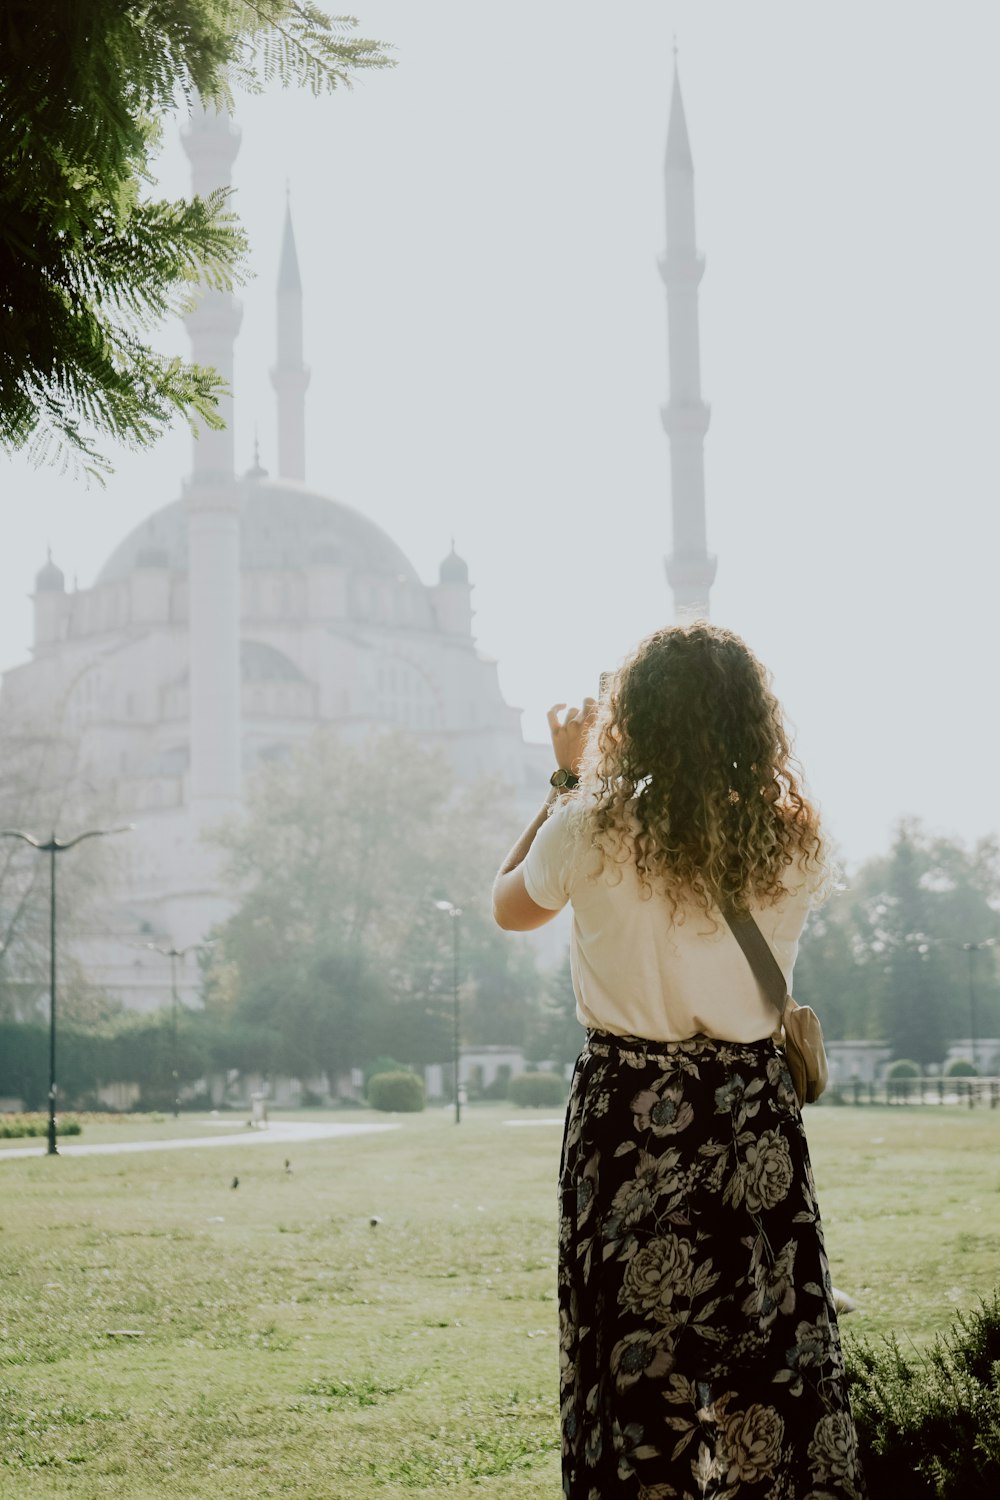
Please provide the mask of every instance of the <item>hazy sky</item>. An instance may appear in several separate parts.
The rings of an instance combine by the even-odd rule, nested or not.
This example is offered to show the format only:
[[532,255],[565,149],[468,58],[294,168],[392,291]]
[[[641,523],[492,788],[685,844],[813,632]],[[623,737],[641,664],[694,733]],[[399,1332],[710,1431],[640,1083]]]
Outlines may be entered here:
[[[670,545],[668,445],[658,417],[667,392],[665,295],[655,262],[664,245],[662,171],[675,31],[695,166],[699,240],[708,260],[701,291],[703,383],[713,414],[706,445],[708,539],[719,560],[712,618],[741,631],[774,671],[812,788],[851,863],[885,847],[895,818],[910,813],[966,840],[999,829],[998,730],[1000,215],[997,205],[1000,9],[989,0],[817,4],[562,0],[357,0],[363,32],[395,43],[399,67],[327,99],[277,91],[241,103],[236,199],[251,234],[257,279],[246,289],[237,357],[237,464],[248,468],[257,423],[264,465],[274,469],[273,299],[286,181],[289,177],[306,302],[308,481],[383,525],[430,583],[453,535],[472,572],[479,649],[499,660],[502,686],[537,739],[550,701],[582,697],[642,634],[672,617],[662,560]],[[106,492],[10,463],[0,573],[0,667],[24,659],[30,639],[29,590],[50,539],[59,565],[86,587],[123,533],[175,494],[190,457],[183,428],[150,455],[124,456]],[[161,168],[166,193],[186,191],[187,167],[172,130]]]

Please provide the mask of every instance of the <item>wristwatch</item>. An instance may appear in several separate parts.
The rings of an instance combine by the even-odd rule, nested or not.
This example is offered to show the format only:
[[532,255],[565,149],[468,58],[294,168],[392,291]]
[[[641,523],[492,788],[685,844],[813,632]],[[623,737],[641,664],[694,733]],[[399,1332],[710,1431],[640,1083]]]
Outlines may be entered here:
[[550,776],[550,785],[558,791],[573,790],[579,785],[580,778],[573,771],[563,768],[559,768]]

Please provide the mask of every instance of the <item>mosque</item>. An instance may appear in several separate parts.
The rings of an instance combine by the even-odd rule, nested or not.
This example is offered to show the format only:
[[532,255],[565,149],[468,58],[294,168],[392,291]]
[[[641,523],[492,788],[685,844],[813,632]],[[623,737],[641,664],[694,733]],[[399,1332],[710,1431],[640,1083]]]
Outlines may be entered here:
[[[452,547],[429,586],[390,537],[353,506],[307,487],[302,291],[291,214],[287,207],[277,289],[277,351],[271,375],[277,406],[277,476],[271,478],[257,462],[242,478],[235,475],[230,396],[221,403],[224,428],[200,434],[179,498],[151,514],[119,543],[90,587],[70,589],[51,554],[35,580],[33,654],[3,676],[0,716],[8,722],[49,722],[76,745],[80,773],[135,830],[118,844],[117,882],[96,934],[79,953],[96,985],[130,1009],[158,1009],[170,996],[170,968],[145,946],[186,949],[201,942],[228,910],[205,831],[239,806],[243,777],[259,762],[286,757],[296,741],[326,726],[355,742],[396,727],[445,750],[457,779],[507,784],[525,813],[537,806],[551,768],[551,749],[523,740],[519,712],[501,696],[496,663],[475,649],[469,569]],[[701,397],[697,293],[704,262],[695,247],[693,169],[679,85],[675,72],[666,157],[667,249],[660,266],[667,291],[671,390],[661,417],[670,440],[674,544],[666,569],[678,613],[705,612],[716,563],[706,552],[702,448],[709,412]],[[195,194],[229,186],[240,137],[227,114],[197,110],[183,135]],[[217,368],[231,390],[240,308],[231,293],[207,291],[187,320],[193,361]],[[183,1002],[197,1004],[194,964],[183,966]]]

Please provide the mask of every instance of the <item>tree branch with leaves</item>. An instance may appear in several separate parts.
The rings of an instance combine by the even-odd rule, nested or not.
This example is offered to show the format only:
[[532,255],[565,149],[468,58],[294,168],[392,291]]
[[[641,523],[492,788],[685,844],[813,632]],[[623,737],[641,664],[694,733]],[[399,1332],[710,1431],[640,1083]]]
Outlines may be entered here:
[[165,119],[196,98],[228,109],[237,90],[258,91],[273,81],[306,87],[315,94],[352,85],[358,73],[393,65],[385,44],[358,36],[355,18],[329,15],[307,0],[79,0],[7,0],[0,12],[0,442],[9,454],[24,449],[36,461],[75,460],[97,478],[111,471],[106,445],[113,440],[138,449],[154,442],[178,415],[218,427],[217,400],[223,389],[217,372],[156,351],[150,340],[167,315],[189,310],[200,288],[230,289],[246,278],[246,238],[223,193],[173,203],[145,196]]

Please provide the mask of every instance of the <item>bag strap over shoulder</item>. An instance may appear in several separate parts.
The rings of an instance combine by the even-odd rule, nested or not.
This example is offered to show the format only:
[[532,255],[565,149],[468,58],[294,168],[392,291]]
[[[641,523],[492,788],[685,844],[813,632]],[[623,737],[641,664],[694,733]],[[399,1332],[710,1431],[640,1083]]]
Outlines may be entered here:
[[752,915],[737,913],[732,907],[722,906],[721,910],[733,934],[747,959],[756,978],[765,994],[783,1019],[789,997],[786,981],[779,965],[768,943]]

